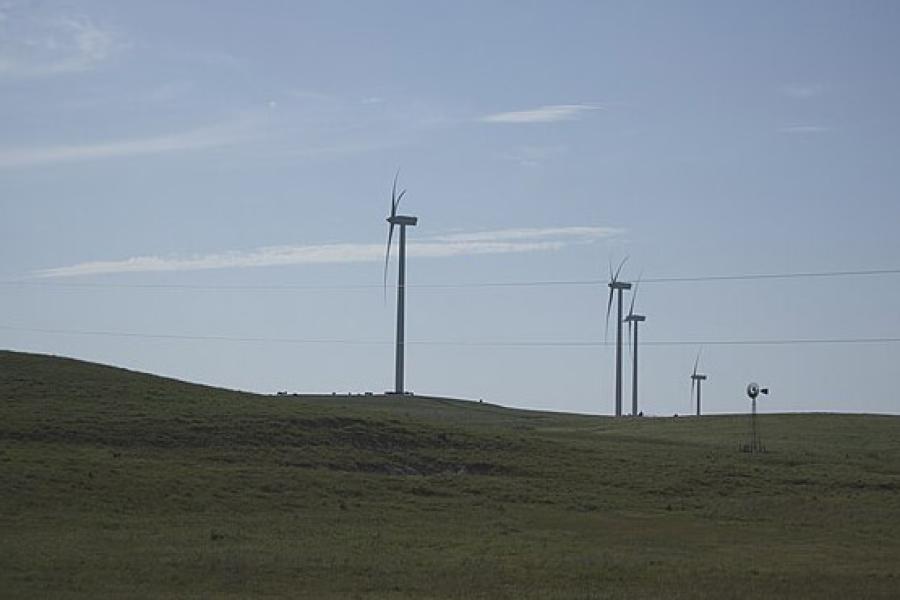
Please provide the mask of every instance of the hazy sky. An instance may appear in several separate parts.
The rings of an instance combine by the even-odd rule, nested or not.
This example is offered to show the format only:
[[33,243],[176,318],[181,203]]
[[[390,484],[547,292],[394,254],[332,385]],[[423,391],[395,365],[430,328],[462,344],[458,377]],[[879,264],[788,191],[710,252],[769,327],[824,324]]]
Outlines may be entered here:
[[[454,284],[603,280],[610,261],[629,255],[624,276],[653,278],[900,268],[900,2],[865,2],[174,2],[0,1],[0,347],[73,356],[216,385],[266,392],[381,391],[392,388],[394,296],[381,288],[391,180],[398,166],[407,195],[400,210],[420,218],[409,243],[408,340],[407,387],[415,392],[477,398],[512,406],[596,413],[613,411],[613,349],[603,347],[606,289],[602,284],[491,287]],[[642,340],[687,343],[641,347],[642,409],[656,415],[689,412],[690,372],[701,341],[900,337],[900,275],[643,284],[636,308],[648,316]],[[773,388],[761,409],[900,412],[896,387],[900,343],[705,346],[702,353],[707,412],[746,411],[745,385],[752,379]]]

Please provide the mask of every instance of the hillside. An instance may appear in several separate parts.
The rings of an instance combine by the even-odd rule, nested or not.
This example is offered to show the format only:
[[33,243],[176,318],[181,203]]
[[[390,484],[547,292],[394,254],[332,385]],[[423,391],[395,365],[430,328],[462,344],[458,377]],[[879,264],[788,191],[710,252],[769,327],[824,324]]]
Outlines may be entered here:
[[511,410],[487,404],[433,398],[265,396],[220,390],[68,359],[0,351],[0,590],[8,597],[160,597],[593,598],[896,597],[900,579],[900,418],[868,415],[763,415],[759,422],[769,454],[752,456],[736,451],[748,425],[746,416],[621,419]]

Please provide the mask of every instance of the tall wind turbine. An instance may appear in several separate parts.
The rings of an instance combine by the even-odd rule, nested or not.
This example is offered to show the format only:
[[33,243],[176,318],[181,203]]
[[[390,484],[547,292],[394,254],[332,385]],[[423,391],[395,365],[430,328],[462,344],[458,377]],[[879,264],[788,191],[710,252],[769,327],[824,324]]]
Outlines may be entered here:
[[406,251],[406,226],[417,226],[417,217],[411,216],[398,215],[397,211],[400,201],[405,194],[406,190],[397,193],[398,170],[393,182],[390,215],[386,220],[390,224],[387,245],[384,276],[384,284],[386,290],[390,250],[395,225],[400,227],[399,243],[399,263],[397,291],[397,319],[395,361],[395,383],[394,394],[404,395],[404,344],[405,337],[404,326],[405,304],[405,273]]
[[702,349],[698,353],[695,362],[693,372],[691,376],[692,383],[691,384],[691,397],[693,401],[695,385],[696,387],[696,415],[701,416],[701,383],[707,379],[706,374],[698,374],[698,368],[700,356]]
[[619,281],[619,275],[628,257],[625,257],[620,264],[614,273],[612,269],[612,265],[610,262],[610,280],[608,284],[609,289],[608,306],[606,316],[606,328],[608,336],[608,323],[613,301],[614,292],[617,296],[617,319],[616,324],[617,328],[616,347],[616,364],[615,415],[622,416],[622,325],[623,319],[622,308],[623,290],[629,290],[631,287],[631,283]]
[[[623,319],[628,323],[629,331],[629,343],[633,343],[632,378],[632,416],[638,416],[638,325],[646,320],[646,316],[634,313],[634,306],[637,292],[640,281],[640,276],[634,286],[628,315]],[[632,325],[633,327],[633,339],[632,336]]]

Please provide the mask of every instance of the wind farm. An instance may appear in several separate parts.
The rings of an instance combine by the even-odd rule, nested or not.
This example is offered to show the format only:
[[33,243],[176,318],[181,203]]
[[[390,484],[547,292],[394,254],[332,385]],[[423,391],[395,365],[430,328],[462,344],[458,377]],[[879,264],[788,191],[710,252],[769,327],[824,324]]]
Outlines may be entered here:
[[900,345],[900,168],[900,75],[900,3],[693,3],[649,2],[513,3],[219,2],[3,1],[0,11],[0,446],[0,596],[21,599],[170,598],[451,599],[896,599],[900,585],[900,404],[896,376]]
[[[74,584],[90,596],[124,593],[151,596],[181,594],[294,596],[299,576],[303,597],[473,597],[670,596],[673,590],[685,597],[804,597],[889,596],[895,590],[900,520],[882,517],[900,485],[900,420],[895,416],[757,413],[757,397],[770,391],[750,382],[749,439],[746,414],[711,414],[703,407],[699,350],[690,373],[693,418],[657,414],[654,399],[639,396],[639,329],[649,318],[635,311],[643,274],[633,283],[622,280],[626,257],[595,287],[607,287],[606,326],[614,314],[613,376],[607,396],[594,398],[599,413],[610,407],[609,416],[511,409],[488,401],[411,393],[405,386],[407,227],[418,226],[418,217],[400,214],[399,170],[391,187],[383,281],[386,300],[394,229],[399,229],[393,388],[383,394],[246,393],[213,388],[54,356],[0,351],[0,477],[6,491],[4,527],[18,543],[16,552],[0,556],[4,588],[18,597],[62,594]],[[627,340],[631,361],[631,418],[623,418],[623,344]],[[883,531],[882,551],[873,556],[861,528]],[[742,546],[720,541],[740,538],[767,550],[748,559]],[[822,565],[839,565],[845,570],[833,578],[821,577]],[[794,548],[799,530],[807,550],[798,562]],[[58,536],[64,540],[48,552],[42,540]],[[664,326],[667,315],[655,313],[653,323]],[[145,539],[132,553],[135,536]],[[747,495],[766,499],[747,503]]]

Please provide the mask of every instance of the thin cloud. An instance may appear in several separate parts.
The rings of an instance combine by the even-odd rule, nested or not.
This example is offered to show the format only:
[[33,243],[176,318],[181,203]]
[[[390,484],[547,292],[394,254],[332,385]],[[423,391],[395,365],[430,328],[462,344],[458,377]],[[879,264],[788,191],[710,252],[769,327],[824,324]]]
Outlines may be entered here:
[[787,96],[796,99],[808,99],[820,95],[824,92],[825,88],[822,84],[814,83],[792,83],[783,86],[780,88],[782,93]]
[[[43,278],[58,278],[121,273],[166,272],[332,263],[380,262],[384,260],[385,247],[381,244],[320,244],[264,247],[246,251],[235,251],[185,257],[171,256],[150,256],[134,257],[122,260],[86,262],[68,266],[37,271],[32,275]],[[623,230],[601,227],[565,227],[541,229],[532,228],[449,234],[409,243],[406,252],[413,257],[428,258],[551,251],[559,250],[576,243],[587,243],[620,234]]]
[[560,105],[549,105],[526,110],[498,113],[484,116],[479,119],[481,122],[494,123],[526,124],[531,123],[547,123],[579,119],[584,114],[590,111],[600,110],[604,107],[591,104],[562,104]]
[[250,137],[249,119],[243,118],[204,128],[198,128],[182,132],[155,136],[117,140],[87,144],[0,148],[0,169],[22,168],[59,163],[147,155],[225,146],[245,140]]
[[796,125],[794,126],[790,126],[779,128],[778,132],[786,134],[816,134],[825,133],[831,131],[831,128],[823,126],[813,125]]
[[524,167],[538,167],[546,162],[563,156],[568,150],[566,146],[559,145],[551,146],[519,146],[505,152],[497,154],[497,158],[504,160],[515,162]]
[[87,17],[33,15],[27,10],[7,10],[2,20],[4,35],[0,41],[0,76],[11,77],[39,77],[88,71],[109,60],[120,50],[128,46],[120,34],[110,29],[99,26]]
[[606,227],[576,227],[544,228],[529,228],[509,229],[468,233],[456,233],[432,237],[435,241],[457,242],[488,242],[543,239],[548,238],[579,238],[591,240],[615,236],[624,233],[622,229]]

